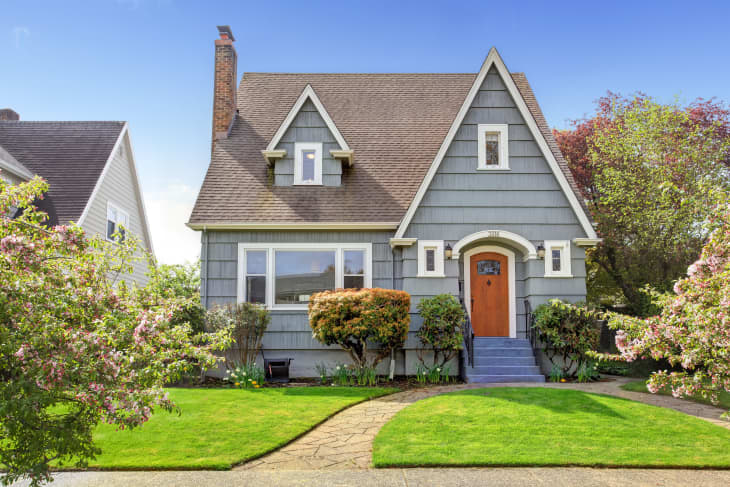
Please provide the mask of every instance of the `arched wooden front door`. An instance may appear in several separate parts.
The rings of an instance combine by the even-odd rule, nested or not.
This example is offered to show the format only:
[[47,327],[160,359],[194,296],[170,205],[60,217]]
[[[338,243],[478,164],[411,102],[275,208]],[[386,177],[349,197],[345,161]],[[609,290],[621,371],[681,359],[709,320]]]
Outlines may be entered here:
[[475,336],[492,336],[505,337],[509,336],[509,269],[507,256],[494,252],[484,252],[470,256],[470,271],[471,321]]

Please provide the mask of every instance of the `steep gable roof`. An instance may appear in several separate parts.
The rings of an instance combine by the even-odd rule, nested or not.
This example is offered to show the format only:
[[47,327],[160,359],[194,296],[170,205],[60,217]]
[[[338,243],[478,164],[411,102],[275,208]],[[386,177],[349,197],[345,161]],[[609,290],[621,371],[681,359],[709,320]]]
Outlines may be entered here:
[[51,225],[71,221],[78,222],[88,202],[125,125],[124,122],[108,121],[79,122],[75,121],[53,122],[39,121],[0,121],[0,144],[30,171],[41,176],[49,183],[50,189],[44,200],[40,202],[39,207],[48,213]]
[[[552,135],[526,79],[522,73],[514,75],[509,72],[496,49],[492,48],[477,75],[433,161],[395,234],[395,238],[402,238],[443,159],[457,131],[462,123],[490,68],[494,67],[502,79],[548,163],[584,230],[589,238],[597,238],[589,213],[567,165]],[[515,81],[515,77],[521,80],[522,91]],[[531,100],[529,106],[525,94]]]
[[[406,229],[409,209],[417,206],[416,199],[444,142],[480,71],[476,74],[325,74],[245,73],[238,91],[238,114],[229,137],[216,142],[210,164],[189,222],[192,229],[257,227],[302,228],[309,226],[364,226]],[[341,187],[274,186],[261,154],[279,130],[308,85],[315,91],[333,122],[356,155],[357,161],[355,168],[343,172]],[[542,115],[524,74],[506,74],[525,108],[524,118],[536,126],[535,140],[544,144],[546,159],[551,159],[557,178],[565,184],[566,195],[577,210],[588,235],[593,231],[578,189]]]

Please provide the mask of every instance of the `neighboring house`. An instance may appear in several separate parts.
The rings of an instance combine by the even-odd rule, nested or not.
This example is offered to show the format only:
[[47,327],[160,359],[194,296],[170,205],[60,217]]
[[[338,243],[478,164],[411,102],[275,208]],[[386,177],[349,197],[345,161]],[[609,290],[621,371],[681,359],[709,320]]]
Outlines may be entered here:
[[242,301],[260,302],[271,310],[272,320],[263,341],[266,356],[293,357],[293,376],[313,376],[316,362],[348,361],[337,348],[323,346],[313,340],[306,309],[309,296],[318,290],[339,287],[380,287],[406,290],[412,297],[412,325],[405,348],[396,358],[396,374],[415,372],[420,319],[415,308],[420,299],[446,292],[463,299],[476,335],[477,339],[477,360],[467,370],[470,380],[542,380],[526,339],[526,301],[534,307],[554,297],[576,302],[585,298],[585,248],[599,243],[588,212],[523,73],[510,73],[495,49],[491,50],[477,74],[325,74],[245,73],[236,91],[236,57],[231,30],[223,26],[216,48],[212,159],[188,225],[202,232],[202,294],[205,306]]
[[[13,110],[0,110],[0,176],[13,184],[28,180],[35,175],[41,176],[49,185],[49,191],[37,205],[49,215],[48,226],[76,222],[91,236],[97,234],[109,240],[121,224],[126,232],[139,238],[144,249],[153,252],[127,123],[112,121],[68,121],[58,122],[36,121],[21,121]],[[142,285],[146,283],[147,261],[135,263],[133,275],[124,277]]]

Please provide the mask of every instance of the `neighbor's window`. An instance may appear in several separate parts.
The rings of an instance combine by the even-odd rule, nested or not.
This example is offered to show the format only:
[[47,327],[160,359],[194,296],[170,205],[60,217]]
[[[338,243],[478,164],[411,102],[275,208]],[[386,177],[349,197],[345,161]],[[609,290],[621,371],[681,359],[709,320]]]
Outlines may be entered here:
[[444,241],[426,241],[418,240],[418,277],[444,277]]
[[246,259],[245,290],[245,300],[252,303],[266,304],[266,280],[267,260],[268,252],[265,250],[248,250],[245,255]]
[[479,124],[477,136],[478,142],[478,169],[509,169],[508,146],[508,124]]
[[129,217],[128,213],[122,210],[117,206],[108,201],[107,210],[107,223],[106,236],[107,240],[115,240],[115,234],[118,234],[118,241],[123,242],[126,235],[126,231],[129,227]]
[[295,143],[295,150],[294,184],[301,185],[322,185],[322,143]]
[[545,241],[546,254],[545,259],[545,277],[571,277],[570,260],[570,241]]
[[344,265],[343,288],[363,288],[365,280],[365,250],[343,250]]

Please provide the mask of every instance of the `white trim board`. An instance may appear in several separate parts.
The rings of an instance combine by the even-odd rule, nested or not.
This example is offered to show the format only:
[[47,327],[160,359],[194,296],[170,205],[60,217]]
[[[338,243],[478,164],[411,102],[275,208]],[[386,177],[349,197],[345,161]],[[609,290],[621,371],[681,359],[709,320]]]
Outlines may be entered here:
[[499,242],[508,244],[518,248],[523,252],[523,263],[528,260],[537,258],[537,251],[534,245],[527,239],[517,234],[508,231],[500,230],[484,230],[465,236],[454,245],[452,253],[452,259],[456,260],[458,259],[462,248],[472,243],[480,241],[485,241],[485,243]]
[[503,81],[542,152],[559,184],[569,202],[588,238],[597,238],[594,228],[561,170],[534,118],[530,112],[527,106],[497,50],[493,47],[489,52],[477,76],[451,126],[416,194],[402,220],[394,237],[399,238],[403,237],[432,180],[435,176],[446,153],[463,121],[489,70],[494,65]]
[[[507,256],[509,279],[508,285],[509,315],[509,338],[516,338],[516,295],[515,254],[511,250],[496,246],[486,245],[470,249],[464,253],[463,266],[465,303],[471,303],[470,276],[471,267],[470,260],[473,255],[484,252],[492,252]],[[467,304],[467,311],[471,321],[471,306]]]
[[4,172],[9,173],[23,180],[29,180],[35,176],[18,161],[15,157],[0,146],[0,169]]
[[349,151],[351,150],[344,138],[339,131],[311,86],[308,83],[307,85],[297,100],[267,146],[266,151],[271,151],[275,150],[281,139],[289,127],[307,99],[311,99],[316,108],[343,151]]

